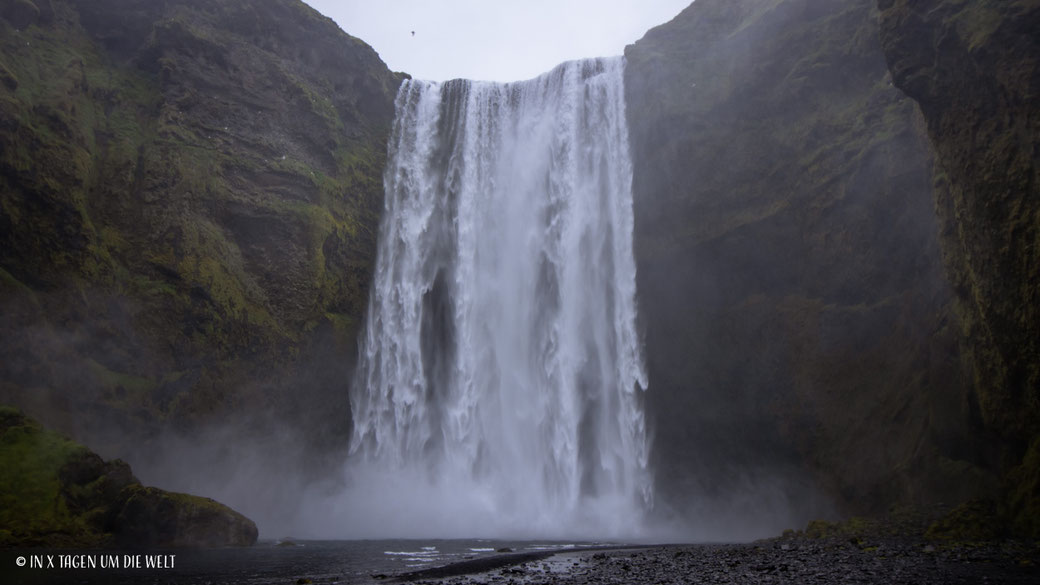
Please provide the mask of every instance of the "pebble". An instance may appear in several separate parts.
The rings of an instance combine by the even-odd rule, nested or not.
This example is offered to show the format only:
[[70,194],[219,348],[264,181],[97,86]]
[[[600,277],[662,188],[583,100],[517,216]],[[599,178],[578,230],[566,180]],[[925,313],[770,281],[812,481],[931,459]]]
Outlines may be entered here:
[[556,558],[485,573],[418,582],[428,585],[479,585],[491,583],[514,583],[518,585],[560,585],[631,584],[640,585],[779,584],[820,585],[833,583],[864,584],[880,583],[930,585],[968,585],[982,582],[1021,585],[1040,583],[1040,545],[1033,543],[999,543],[957,546],[906,541],[865,542],[853,547],[844,539],[786,539],[780,545],[776,541],[745,544],[664,546],[645,549],[578,553],[564,559]]

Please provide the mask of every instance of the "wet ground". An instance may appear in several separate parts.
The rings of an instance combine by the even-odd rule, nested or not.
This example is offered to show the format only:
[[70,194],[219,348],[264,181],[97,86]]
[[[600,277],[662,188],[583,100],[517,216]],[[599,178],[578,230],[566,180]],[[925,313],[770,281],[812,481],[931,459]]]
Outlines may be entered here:
[[405,576],[406,580],[416,583],[446,585],[500,584],[553,584],[557,585],[616,584],[824,584],[837,583],[941,585],[964,584],[1040,584],[1040,549],[1036,544],[1010,543],[975,545],[939,545],[922,541],[893,540],[869,542],[835,539],[785,539],[738,545],[685,545],[623,550],[561,553],[550,558],[530,561],[481,573],[432,579],[419,575]]
[[[505,547],[501,541],[346,541],[302,542],[295,546],[260,545],[247,549],[177,551],[171,566],[155,569],[51,569],[16,565],[19,557],[55,555],[58,551],[0,551],[0,584],[24,584],[275,585],[406,583],[429,585],[549,585],[630,584],[664,585],[695,584],[800,584],[860,583],[932,585],[981,584],[1040,584],[1040,544],[1016,542],[952,545],[917,539],[811,538],[798,536],[744,544],[671,545],[582,550],[582,543],[513,543]],[[100,560],[104,552],[87,552]],[[515,552],[498,552],[509,547]]]

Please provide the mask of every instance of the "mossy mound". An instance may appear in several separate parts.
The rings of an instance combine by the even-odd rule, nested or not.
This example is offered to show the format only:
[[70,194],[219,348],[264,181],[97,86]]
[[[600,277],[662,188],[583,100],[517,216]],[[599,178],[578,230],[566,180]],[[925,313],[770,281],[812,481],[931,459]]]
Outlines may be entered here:
[[0,477],[0,546],[67,547],[134,546],[249,546],[256,542],[257,529],[254,523],[231,509],[210,499],[142,486],[132,474],[128,465],[121,461],[106,462],[87,448],[43,427],[14,408],[0,405],[0,466],[5,471]]
[[1006,523],[997,510],[996,502],[992,500],[976,499],[960,505],[931,524],[924,535],[930,539],[961,542],[991,541],[1006,537],[1009,532]]
[[[85,510],[82,502],[93,502],[99,490],[91,490],[91,483],[106,475],[91,472],[88,477],[74,471],[90,453],[86,448],[54,433],[45,432],[40,424],[27,418],[13,408],[0,406],[0,466],[5,471],[0,476],[0,543],[7,546],[18,544],[33,546],[83,546],[103,543],[104,521],[88,503]],[[65,495],[75,492],[72,503]]]
[[258,535],[256,525],[240,514],[213,500],[185,494],[167,492],[154,488],[137,485],[128,488],[121,496],[126,499],[114,521],[113,526],[119,544],[123,546],[141,546],[141,542],[157,546],[200,546],[204,547],[227,546],[248,546],[254,544]]
[[[954,525],[965,527],[964,520],[971,516],[976,524],[996,522],[997,516],[985,500],[975,500],[951,510],[944,504],[936,504],[925,507],[895,506],[885,512],[869,516],[854,516],[839,521],[811,520],[803,530],[787,530],[782,538],[801,538],[839,540],[853,544],[861,548],[868,548],[884,540],[950,540],[968,533],[960,532],[956,537]],[[993,533],[986,537],[973,540],[991,540],[999,538],[999,534]],[[974,531],[975,536],[983,533]]]

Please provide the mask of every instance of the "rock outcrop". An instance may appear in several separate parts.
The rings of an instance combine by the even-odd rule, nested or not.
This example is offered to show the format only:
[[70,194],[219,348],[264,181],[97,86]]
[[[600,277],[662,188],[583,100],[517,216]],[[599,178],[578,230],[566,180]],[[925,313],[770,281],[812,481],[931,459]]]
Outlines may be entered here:
[[134,485],[121,492],[122,504],[112,526],[117,543],[123,546],[215,547],[224,546],[250,546],[256,542],[258,534],[257,525],[239,513],[211,499],[191,495],[167,492],[156,488]]
[[936,156],[936,208],[940,219],[944,260],[956,293],[958,322],[965,341],[982,416],[988,429],[1000,436],[1003,449],[1001,468],[1008,473],[1002,506],[1019,532],[1040,536],[1040,157],[1040,2],[1034,0],[967,2],[939,0],[878,0],[881,16],[881,41],[895,85],[919,103]]
[[990,444],[979,422],[977,403],[962,351],[951,288],[944,273],[933,197],[931,153],[922,119],[913,101],[892,84],[878,38],[877,12],[873,1],[781,0],[768,2],[699,0],[670,22],[654,29],[627,50],[627,95],[634,161],[637,263],[651,385],[646,401],[655,425],[655,464],[662,496],[670,502],[708,501],[739,506],[744,517],[756,501],[763,514],[787,506],[811,515],[810,489],[797,478],[811,475],[843,513],[876,513],[895,503],[959,502],[995,487]]
[[13,408],[0,405],[0,462],[4,470],[0,483],[0,545],[51,547],[103,546],[142,547],[189,547],[249,546],[255,543],[258,533],[254,523],[235,511],[210,499],[142,486],[132,474],[129,466],[120,460],[106,462],[83,446],[48,430]]
[[188,432],[209,422],[245,419],[262,435],[277,429],[303,435],[311,453],[342,452],[349,438],[349,407],[345,399],[358,325],[365,307],[382,201],[381,179],[395,91],[403,76],[389,72],[373,50],[298,0],[5,0],[0,15],[0,323],[0,400],[17,405],[107,453],[121,453],[126,444],[171,428]]

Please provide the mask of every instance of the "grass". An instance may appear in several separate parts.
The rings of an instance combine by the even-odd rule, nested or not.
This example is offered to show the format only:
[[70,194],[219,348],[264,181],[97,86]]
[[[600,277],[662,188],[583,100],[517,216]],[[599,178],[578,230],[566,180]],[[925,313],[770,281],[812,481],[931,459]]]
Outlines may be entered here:
[[45,432],[39,424],[24,417],[16,409],[0,405],[0,469],[4,469],[0,477],[0,530],[17,537],[33,534],[62,533],[72,535],[83,531],[85,527],[81,520],[71,515],[61,494],[59,471],[71,458],[82,454],[87,450],[82,446],[54,433]]

